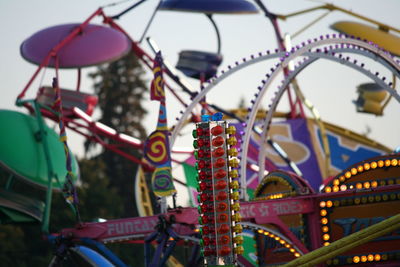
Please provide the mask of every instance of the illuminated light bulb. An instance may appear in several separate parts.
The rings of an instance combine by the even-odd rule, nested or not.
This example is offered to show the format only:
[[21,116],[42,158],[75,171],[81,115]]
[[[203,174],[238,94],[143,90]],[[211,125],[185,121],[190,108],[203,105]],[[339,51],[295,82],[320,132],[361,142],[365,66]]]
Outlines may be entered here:
[[285,244],[286,249],[287,248],[290,248],[290,244]]
[[231,248],[227,246],[224,246],[220,249],[219,254],[222,256],[226,256],[230,254],[231,252]]
[[339,180],[338,179],[334,179],[333,181],[333,185],[339,185]]
[[217,190],[221,190],[226,188],[227,186],[227,182],[224,180],[220,180],[216,182],[215,187]]
[[363,186],[365,187],[363,188],[369,189],[371,184],[368,182],[364,182]]
[[381,259],[381,255],[379,254],[375,254],[374,259],[376,261],[380,261]]
[[374,259],[374,255],[370,254],[367,256],[368,261],[373,261]]
[[373,169],[377,168],[378,164],[375,162],[371,162],[370,167]]
[[331,238],[330,237],[329,234],[324,234],[323,237],[324,240],[327,241]]
[[208,211],[208,206],[206,205],[199,205],[198,207],[200,210],[199,214],[200,213],[204,213]]
[[238,224],[237,223],[234,227],[233,225],[233,231],[237,233],[242,233],[243,229],[242,225]]
[[198,161],[198,168],[201,169],[205,168],[206,164],[207,163],[203,160],[199,160],[201,161]]
[[351,176],[351,172],[348,171],[345,173],[345,176],[348,180]]
[[225,150],[221,147],[216,148],[213,152],[212,151],[213,157],[217,158],[223,156],[225,154]]
[[220,146],[224,144],[224,138],[222,136],[218,136],[214,138],[213,137],[212,144],[215,148],[216,147]]
[[225,245],[229,243],[230,239],[228,235],[222,235],[219,239],[219,244],[221,244]]
[[398,164],[398,160],[396,159],[392,159],[391,162],[392,167],[393,166],[397,166]]
[[209,198],[209,194],[205,193],[201,193],[203,194],[200,194],[200,198],[201,202],[204,202],[208,200]]
[[326,207],[328,208],[332,207],[333,204],[332,201],[331,202],[330,200],[326,202]]
[[260,229],[258,229],[257,232],[261,234],[265,233],[264,232],[264,230]]
[[231,206],[232,210],[237,211],[241,210],[240,209],[240,204],[237,202],[235,203]]
[[199,181],[200,180],[205,180],[207,176],[206,177],[206,172],[202,171],[201,170],[198,174]]
[[223,133],[224,130],[222,126],[218,125],[216,126],[211,129],[211,134],[215,136],[220,135],[222,133]]
[[236,127],[232,125],[231,125],[226,129],[226,133],[232,135],[234,135],[236,132]]
[[229,160],[229,166],[235,168],[237,168],[239,165],[239,160],[236,158],[232,158],[234,159]]
[[224,234],[228,232],[229,232],[229,226],[227,224],[223,224],[219,227],[218,232],[220,234]]
[[379,160],[377,164],[378,164],[378,168],[379,166],[380,168],[384,166],[385,164],[383,160]]
[[201,234],[204,235],[208,235],[210,233],[209,228],[208,226],[203,226],[200,230]]
[[217,204],[217,211],[222,212],[227,210],[227,204],[223,202],[221,202]]
[[228,215],[226,213],[222,213],[218,215],[218,220],[217,218],[218,223],[224,223],[228,221]]
[[322,216],[326,216],[327,215],[327,211],[324,209],[320,211],[320,215]]
[[213,166],[216,168],[220,168],[224,166],[225,166],[225,160],[223,158],[219,158],[214,162]]
[[231,199],[236,200],[238,200],[240,195],[239,192],[235,191],[236,192],[231,193]]
[[234,170],[229,171],[229,176],[232,178],[237,178],[238,176],[238,172],[235,168]]
[[332,192],[332,188],[330,187],[326,187],[325,190],[326,193],[328,193]]
[[242,219],[240,213],[236,213],[232,215],[232,220],[236,222],[240,222]]
[[326,218],[322,218],[321,221],[322,224],[327,224],[328,223],[328,219]]
[[227,199],[227,193],[225,191],[221,191],[217,193],[216,199],[219,201],[223,201]]
[[295,251],[295,249],[291,248],[290,251],[292,253],[296,252]]
[[323,208],[326,206],[326,202],[325,201],[321,201],[320,203],[320,207]]
[[366,262],[367,260],[367,256],[363,255],[362,257],[361,255],[361,262]]
[[232,181],[230,184],[230,188],[235,189],[239,189],[239,182],[235,180],[236,181]]
[[345,177],[343,175],[339,177],[339,179],[342,183],[343,182],[345,181]]
[[356,168],[352,168],[351,170],[351,174],[354,175],[358,174],[357,173],[357,169]]
[[200,229],[196,228],[195,230],[194,228],[194,232],[198,233],[199,231],[200,233]]
[[323,232],[328,232],[329,231],[329,227],[327,226],[323,226],[322,229]]
[[217,170],[214,174],[214,177],[218,179],[220,179],[226,177],[227,172],[223,169],[221,169]]
[[338,192],[339,191],[339,187],[338,186],[334,186],[333,188],[333,192]]
[[357,168],[358,173],[359,172],[362,172],[364,169],[362,165],[359,165]]
[[347,185],[344,185],[344,184],[340,186],[340,190],[342,191],[346,191],[347,189]]
[[391,164],[391,160],[387,159],[388,160],[384,160],[386,161],[384,162],[386,167],[389,167]]
[[300,254],[296,252],[297,253],[294,253],[295,258],[296,257],[300,257]]
[[327,246],[331,245],[330,244],[330,242],[326,242],[322,245]]
[[239,244],[243,244],[244,238],[243,240],[243,236],[239,235],[238,235],[234,237],[234,243]]
[[354,256],[353,259],[354,264],[355,263],[359,263],[360,261],[360,257],[358,256]]
[[207,189],[207,185],[206,182],[203,181],[199,183],[199,187],[200,191],[203,191]]
[[280,240],[279,243],[283,245],[286,243],[284,240]]
[[356,186],[357,189],[362,189],[363,185],[361,183],[357,183]]
[[372,166],[368,163],[364,163],[364,168],[367,172],[371,167]]
[[235,252],[235,254],[242,255],[244,252],[244,248],[242,246],[238,246],[234,248]]
[[231,147],[228,151],[228,155],[232,157],[236,157],[238,154],[238,152],[236,148],[234,146],[232,149]]
[[236,137],[232,136],[228,138],[227,143],[231,146],[235,146],[237,144],[237,140]]

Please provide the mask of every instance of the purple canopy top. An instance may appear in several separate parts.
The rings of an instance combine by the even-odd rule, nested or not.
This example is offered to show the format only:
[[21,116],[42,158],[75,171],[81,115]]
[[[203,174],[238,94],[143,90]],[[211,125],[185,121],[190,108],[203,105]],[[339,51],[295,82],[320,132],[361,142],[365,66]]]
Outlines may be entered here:
[[[96,65],[116,60],[128,53],[131,47],[131,43],[127,36],[115,29],[98,25],[90,24],[83,28],[83,31],[77,35],[71,40],[61,47],[57,54],[60,68],[77,68]],[[54,47],[70,34],[79,24],[66,24],[50,27],[42,30],[34,34],[22,43],[20,49],[22,57],[33,64],[40,65]],[[55,67],[55,58],[52,57],[47,66],[51,67]]]

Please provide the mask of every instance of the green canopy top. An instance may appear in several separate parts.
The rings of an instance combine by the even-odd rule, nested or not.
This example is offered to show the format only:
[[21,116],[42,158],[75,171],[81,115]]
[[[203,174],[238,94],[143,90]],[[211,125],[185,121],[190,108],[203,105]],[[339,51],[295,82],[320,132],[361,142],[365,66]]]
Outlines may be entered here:
[[[8,110],[0,110],[0,164],[18,177],[26,180],[42,187],[47,187],[48,181],[48,163],[46,160],[43,142],[46,141],[49,148],[49,154],[53,167],[52,169],[59,179],[60,185],[53,176],[52,184],[53,188],[58,189],[63,185],[67,171],[66,168],[66,159],[63,145],[59,140],[58,134],[44,124],[45,135],[41,136],[39,125],[36,118],[19,112]],[[77,178],[79,173],[79,168],[75,157],[71,155],[72,165],[72,170]]]

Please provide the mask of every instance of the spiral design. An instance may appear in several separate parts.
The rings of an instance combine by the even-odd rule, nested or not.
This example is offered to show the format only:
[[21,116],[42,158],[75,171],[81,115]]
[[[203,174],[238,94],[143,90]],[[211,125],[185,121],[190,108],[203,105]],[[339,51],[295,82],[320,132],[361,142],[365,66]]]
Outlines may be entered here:
[[157,168],[154,172],[152,178],[152,185],[154,193],[159,197],[168,196],[175,192],[176,192],[172,180],[171,167],[160,167],[162,168]]
[[166,133],[162,131],[154,131],[147,139],[145,143],[144,150],[144,155],[147,160],[152,164],[156,166],[160,166],[166,164],[170,159],[169,160],[168,145],[168,139]]

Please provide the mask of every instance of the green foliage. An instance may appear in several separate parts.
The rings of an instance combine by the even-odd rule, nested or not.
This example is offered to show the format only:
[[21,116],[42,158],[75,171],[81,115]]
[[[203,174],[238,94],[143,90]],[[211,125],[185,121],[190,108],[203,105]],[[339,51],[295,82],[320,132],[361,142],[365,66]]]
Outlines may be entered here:
[[[141,124],[146,112],[142,104],[145,94],[148,90],[142,77],[144,72],[134,54],[131,53],[121,59],[106,66],[99,67],[98,70],[90,75],[95,81],[94,87],[95,91],[99,98],[99,106],[101,113],[100,121],[118,131],[144,140],[146,136],[145,128]],[[134,178],[138,166],[131,161],[109,150],[104,150],[98,157],[106,166],[105,173],[110,180],[110,187],[115,188],[123,200],[123,213],[119,215],[125,217],[129,217],[137,215],[134,200]],[[126,153],[140,159],[142,154],[138,151],[129,147],[125,147],[121,149]],[[91,148],[91,144],[87,142],[86,147],[88,152]],[[113,144],[113,140],[107,140],[108,144]]]

